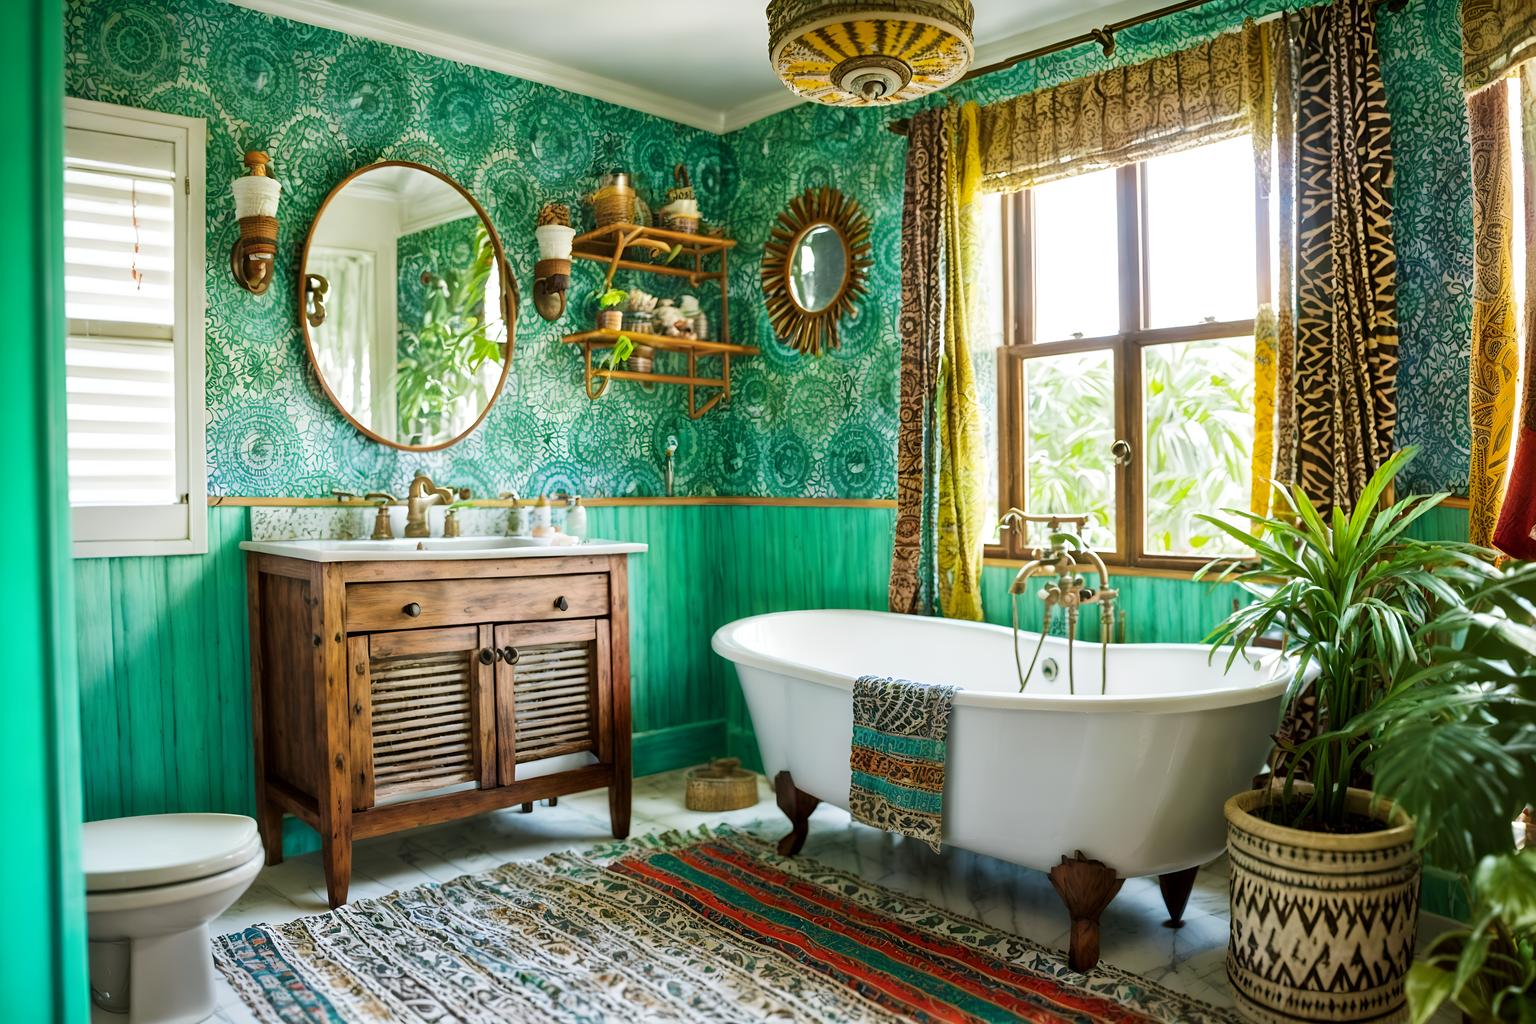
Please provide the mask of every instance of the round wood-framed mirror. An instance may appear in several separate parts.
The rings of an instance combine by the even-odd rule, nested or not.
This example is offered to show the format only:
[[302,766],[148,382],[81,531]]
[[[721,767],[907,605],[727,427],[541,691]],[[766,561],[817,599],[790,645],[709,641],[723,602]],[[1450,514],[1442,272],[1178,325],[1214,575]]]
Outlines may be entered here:
[[482,205],[451,177],[431,167],[408,161],[381,161],[357,169],[335,186],[322,202],[306,236],[300,266],[300,323],[310,361],[325,394],[359,431],[378,442],[408,451],[433,451],[453,445],[471,433],[485,418],[509,376],[514,346],[517,291],[502,244]]
[[870,222],[856,202],[831,187],[811,188],[789,202],[788,209],[780,214],[765,246],[761,274],[767,312],[776,337],[804,354],[818,355],[839,345],[839,321],[855,309],[865,290],[865,279],[871,262]]

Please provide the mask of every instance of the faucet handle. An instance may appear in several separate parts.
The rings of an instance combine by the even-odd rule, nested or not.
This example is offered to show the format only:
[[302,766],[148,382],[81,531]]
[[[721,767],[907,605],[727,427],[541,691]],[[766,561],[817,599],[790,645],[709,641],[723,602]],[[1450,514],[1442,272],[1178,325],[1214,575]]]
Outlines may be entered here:
[[365,500],[378,502],[381,506],[399,504],[399,499],[387,492],[377,491],[369,492],[365,495]]

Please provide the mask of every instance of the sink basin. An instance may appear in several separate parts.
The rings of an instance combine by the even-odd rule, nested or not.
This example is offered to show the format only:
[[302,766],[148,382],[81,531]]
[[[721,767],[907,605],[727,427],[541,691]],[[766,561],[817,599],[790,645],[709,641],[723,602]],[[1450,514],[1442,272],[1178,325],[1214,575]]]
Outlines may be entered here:
[[399,538],[385,541],[365,540],[313,540],[247,541],[240,544],[242,550],[320,562],[355,561],[437,560],[624,554],[645,552],[647,545],[590,538],[575,544],[552,544],[549,538],[492,536],[488,537],[424,538]]

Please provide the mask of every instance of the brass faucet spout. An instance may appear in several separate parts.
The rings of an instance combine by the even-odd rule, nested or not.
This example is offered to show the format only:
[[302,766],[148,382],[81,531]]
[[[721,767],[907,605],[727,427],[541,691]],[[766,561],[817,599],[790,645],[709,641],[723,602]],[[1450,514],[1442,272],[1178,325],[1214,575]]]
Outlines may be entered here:
[[430,528],[428,520],[428,509],[435,504],[447,505],[453,501],[454,494],[449,488],[438,486],[423,472],[419,471],[412,480],[407,497],[407,519],[404,535],[408,538],[425,538],[430,536]]

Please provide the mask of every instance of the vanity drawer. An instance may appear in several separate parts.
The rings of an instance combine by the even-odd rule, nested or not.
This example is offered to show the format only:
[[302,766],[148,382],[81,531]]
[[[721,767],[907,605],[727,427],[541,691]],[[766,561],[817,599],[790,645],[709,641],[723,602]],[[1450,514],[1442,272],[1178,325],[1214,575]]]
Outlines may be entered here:
[[608,577],[604,573],[503,579],[466,579],[349,584],[346,589],[346,625],[349,632],[407,629],[476,623],[574,619],[603,617],[608,614]]

